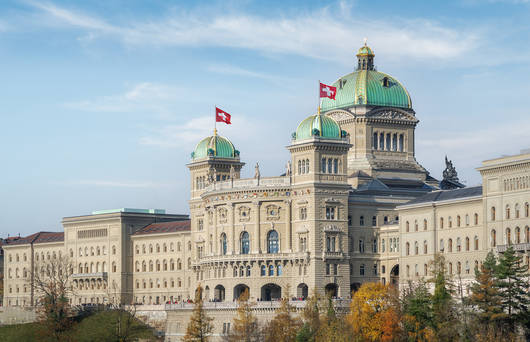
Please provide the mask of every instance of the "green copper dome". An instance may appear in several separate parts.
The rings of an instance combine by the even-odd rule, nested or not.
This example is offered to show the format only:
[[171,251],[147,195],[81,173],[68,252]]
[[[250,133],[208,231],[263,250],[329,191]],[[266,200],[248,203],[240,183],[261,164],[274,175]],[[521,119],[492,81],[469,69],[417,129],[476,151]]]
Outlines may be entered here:
[[332,84],[337,88],[335,101],[327,98],[323,99],[321,109],[325,112],[335,109],[346,108],[359,105],[397,107],[411,109],[412,105],[409,94],[402,84],[395,78],[387,74],[375,70],[373,52],[366,44],[359,49],[357,56],[358,60],[357,71],[351,73],[342,77]]
[[221,136],[215,134],[215,135],[205,138],[198,143],[194,151],[191,155],[192,159],[197,159],[204,158],[208,156],[212,157],[229,158],[235,158],[239,156],[239,151],[235,149],[231,141]]
[[292,136],[297,140],[302,140],[310,138],[314,136],[320,137],[328,139],[340,139],[342,133],[339,124],[333,119],[325,115],[312,115],[302,121],[297,128],[296,133]]

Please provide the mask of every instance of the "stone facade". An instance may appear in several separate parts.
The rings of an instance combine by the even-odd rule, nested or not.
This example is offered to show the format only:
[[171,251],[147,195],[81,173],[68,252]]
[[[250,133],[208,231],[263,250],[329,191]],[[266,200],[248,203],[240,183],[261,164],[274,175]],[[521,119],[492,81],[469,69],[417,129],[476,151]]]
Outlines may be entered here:
[[[4,306],[32,306],[37,298],[31,280],[36,263],[55,258],[66,258],[73,264],[72,304],[105,303],[110,300],[147,305],[167,304],[166,336],[168,341],[176,341],[184,334],[191,306],[183,302],[193,298],[198,283],[203,286],[208,311],[215,319],[215,337],[226,333],[235,311],[235,300],[247,288],[258,315],[263,321],[271,316],[280,297],[296,298],[292,303],[302,308],[303,299],[314,291],[332,294],[340,307],[363,282],[376,281],[398,285],[429,276],[429,263],[437,252],[446,256],[449,274],[468,283],[488,251],[503,252],[510,243],[526,255],[530,249],[530,153],[484,161],[479,170],[483,179],[483,186],[462,188],[451,163],[453,190],[440,190],[440,184],[415,159],[415,129],[419,122],[407,94],[407,105],[380,106],[356,104],[329,109],[324,113],[310,116],[297,129],[289,146],[290,158],[284,176],[262,177],[257,164],[254,178],[240,179],[240,172],[244,164],[231,142],[215,134],[199,142],[189,164],[191,186],[190,215],[169,215],[162,212],[145,210],[116,210],[63,219],[64,233],[42,232],[4,243]],[[380,85],[377,80],[370,86],[381,88],[374,95],[360,85],[355,92],[375,99],[399,84],[383,79]],[[337,81],[337,98],[348,94],[339,94],[348,77]],[[384,75],[371,69],[362,72]],[[356,80],[374,76],[360,74]]]

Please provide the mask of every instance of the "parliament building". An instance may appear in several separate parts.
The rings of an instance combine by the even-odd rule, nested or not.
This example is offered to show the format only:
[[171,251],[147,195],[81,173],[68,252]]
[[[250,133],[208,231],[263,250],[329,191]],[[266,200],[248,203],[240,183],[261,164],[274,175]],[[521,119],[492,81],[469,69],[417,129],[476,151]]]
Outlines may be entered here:
[[254,168],[254,177],[242,180],[240,173],[245,164],[242,158],[248,151],[239,151],[229,139],[215,132],[198,143],[187,166],[190,172],[191,192],[189,201],[190,215],[173,215],[161,210],[117,209],[62,219],[64,232],[39,232],[29,236],[4,240],[4,306],[33,306],[38,297],[30,279],[46,260],[65,258],[73,267],[71,304],[106,303],[111,297],[124,303],[163,304],[167,314],[166,340],[175,342],[184,332],[192,307],[182,302],[193,298],[196,287],[201,284],[209,313],[215,316],[215,335],[226,333],[235,310],[234,302],[246,288],[264,318],[275,305],[275,300],[284,297],[303,299],[315,290],[345,300],[364,282],[377,282],[404,286],[410,281],[429,277],[429,263],[438,252],[445,257],[449,274],[468,283],[474,276],[474,270],[491,250],[501,253],[511,244],[529,260],[530,242],[530,151],[485,161],[476,167],[482,177],[482,186],[466,187],[460,183],[454,165],[447,159],[442,181],[436,179],[415,159],[415,130],[419,121],[408,92],[399,80],[374,68],[374,52],[366,44],[358,50],[355,70],[332,83],[337,89],[335,100],[324,99],[318,113],[301,119],[287,146],[291,158],[281,176],[262,176],[258,164]]

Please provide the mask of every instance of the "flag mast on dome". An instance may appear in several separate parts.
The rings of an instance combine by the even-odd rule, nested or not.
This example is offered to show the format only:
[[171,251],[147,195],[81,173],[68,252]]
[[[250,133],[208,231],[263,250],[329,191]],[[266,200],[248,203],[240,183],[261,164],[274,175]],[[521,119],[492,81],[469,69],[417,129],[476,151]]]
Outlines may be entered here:
[[215,110],[214,133],[215,144],[214,147],[214,154],[216,154],[216,144],[217,134],[216,123],[219,122],[223,122],[227,124],[231,124],[231,115],[223,110],[219,108],[216,105],[214,106]]

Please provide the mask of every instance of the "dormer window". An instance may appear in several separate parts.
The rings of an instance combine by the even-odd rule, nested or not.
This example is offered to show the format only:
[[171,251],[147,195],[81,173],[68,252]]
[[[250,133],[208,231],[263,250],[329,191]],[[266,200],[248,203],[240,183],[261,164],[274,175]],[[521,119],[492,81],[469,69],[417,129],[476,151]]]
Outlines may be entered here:
[[388,79],[388,77],[384,77],[382,81],[383,88],[384,87],[390,87],[389,77]]

